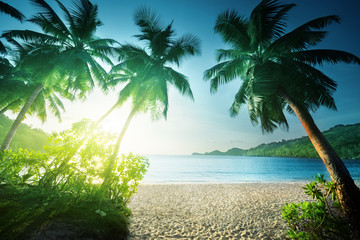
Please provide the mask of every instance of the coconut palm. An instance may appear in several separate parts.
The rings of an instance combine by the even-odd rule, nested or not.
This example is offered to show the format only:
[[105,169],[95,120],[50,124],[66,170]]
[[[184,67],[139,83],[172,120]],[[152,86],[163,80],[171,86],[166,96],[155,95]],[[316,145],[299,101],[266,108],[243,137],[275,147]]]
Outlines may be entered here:
[[131,99],[132,103],[132,109],[117,140],[113,154],[109,160],[109,166],[106,171],[103,186],[107,185],[110,181],[109,176],[118,154],[121,142],[132,119],[137,113],[150,111],[154,119],[160,118],[162,116],[166,118],[168,109],[168,86],[172,85],[183,95],[193,98],[192,92],[187,77],[173,69],[172,65],[180,66],[181,61],[186,57],[198,54],[200,54],[200,42],[195,35],[187,34],[175,39],[172,24],[166,25],[162,25],[157,14],[144,6],[136,10],[134,17],[135,23],[140,29],[141,34],[135,36],[146,44],[146,49],[132,44],[124,44],[118,50],[120,63],[111,70],[118,82],[128,79],[126,86],[119,93],[119,97],[117,102],[113,108],[121,106],[126,100]]
[[78,89],[77,93],[82,97],[95,86],[95,81],[103,90],[107,90],[106,79],[106,72],[102,67],[95,59],[100,59],[112,65],[112,63],[109,57],[113,50],[111,45],[117,42],[111,39],[100,39],[95,36],[95,32],[97,28],[101,23],[98,18],[98,7],[87,0],[80,0],[74,1],[71,9],[69,10],[59,1],[57,1],[59,7],[65,16],[66,24],[62,20],[52,8],[43,0],[32,0],[33,4],[41,10],[35,16],[28,20],[42,28],[43,33],[27,30],[15,30],[6,32],[2,35],[9,41],[18,38],[24,41],[26,46],[31,46],[33,50],[23,57],[22,69],[36,74],[37,84],[18,115],[13,125],[3,143],[0,150],[7,149],[20,123],[30,107],[42,89],[55,85],[60,81],[66,85],[65,90]]
[[[0,1],[0,12],[4,13],[11,16],[12,17],[20,21],[21,22],[23,21],[25,17],[20,11],[13,7],[8,4],[7,4],[2,1]],[[0,40],[0,53],[6,53],[6,49],[2,42]]]
[[9,60],[4,57],[0,57],[0,112],[0,116],[5,112],[10,109],[16,108],[15,105],[17,106],[20,101],[19,100],[19,96],[17,96],[17,90],[23,86],[25,82],[16,81],[12,80],[15,72],[15,67]]
[[[14,112],[19,112],[26,101],[33,91],[37,84],[38,71],[41,71],[41,66],[26,66],[25,61],[22,60],[27,57],[28,53],[37,48],[31,45],[25,46],[14,40],[11,40],[12,44],[17,47],[10,50],[8,55],[13,56],[12,62],[5,58],[2,58],[0,62],[0,90],[1,94],[0,101],[0,115],[4,114],[6,111],[10,110]],[[30,107],[28,113],[31,114],[36,114],[43,122],[46,121],[47,115],[47,107],[51,110],[58,119],[61,120],[60,109],[64,110],[64,107],[60,98],[56,95],[59,94],[64,98],[71,100],[75,99],[75,95],[66,89],[66,84],[61,81],[56,81],[53,85],[44,87]]]
[[217,51],[218,64],[204,72],[204,80],[210,80],[211,90],[214,94],[220,84],[225,84],[239,77],[242,81],[229,112],[233,116],[238,115],[240,109],[246,102],[249,109],[250,120],[255,124],[260,123],[263,132],[271,132],[280,125],[289,128],[284,111],[293,113],[299,118],[316,150],[323,161],[336,187],[336,192],[340,203],[345,213],[349,217],[353,228],[359,231],[360,213],[360,193],[344,164],[316,126],[309,111],[315,111],[321,106],[335,110],[336,106],[332,95],[338,84],[315,67],[324,63],[334,64],[339,62],[360,64],[360,59],[352,54],[343,51],[323,49],[310,49],[321,41],[327,34],[322,29],[331,23],[340,21],[339,17],[334,15],[317,18],[306,23],[288,33],[285,33],[285,20],[289,10],[293,8],[296,4],[281,4],[274,0],[262,0],[252,12],[249,18],[242,17],[235,11],[226,11],[218,16],[214,29],[216,33],[220,34],[224,42],[229,45],[231,49],[221,49]]

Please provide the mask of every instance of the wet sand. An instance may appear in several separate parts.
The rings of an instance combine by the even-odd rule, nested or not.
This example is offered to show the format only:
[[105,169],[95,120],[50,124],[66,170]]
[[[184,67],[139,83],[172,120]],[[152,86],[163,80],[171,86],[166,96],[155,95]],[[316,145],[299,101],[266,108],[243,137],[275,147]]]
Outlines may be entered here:
[[129,207],[132,211],[132,215],[130,219],[130,240],[141,239],[286,239],[286,225],[281,215],[281,207],[287,202],[299,202],[311,199],[303,193],[302,187],[307,183],[250,183],[228,184],[146,184],[139,186],[138,192],[131,199]]

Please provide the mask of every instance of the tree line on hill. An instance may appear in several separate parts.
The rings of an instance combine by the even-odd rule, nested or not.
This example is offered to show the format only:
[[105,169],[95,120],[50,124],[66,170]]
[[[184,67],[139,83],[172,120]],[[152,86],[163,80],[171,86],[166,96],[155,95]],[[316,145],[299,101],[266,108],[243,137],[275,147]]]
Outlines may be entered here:
[[[228,151],[222,152],[217,150],[204,153],[204,155],[222,155],[245,156],[262,156],[285,157],[310,158],[320,158],[310,141],[308,137],[302,137],[297,139],[287,140],[283,140],[279,142],[274,142],[267,144],[262,144],[247,150],[236,148],[229,149]],[[342,159],[360,159],[360,123],[350,125],[338,125],[323,132],[325,137],[334,148],[335,150]],[[199,153],[193,153],[193,155],[202,155]]]
[[[40,129],[33,128],[27,124],[21,123],[18,131],[10,145],[10,147],[14,150],[21,148],[26,149],[31,149],[35,151],[43,151],[43,147],[46,142],[46,140],[49,136],[49,134]],[[12,125],[14,121],[10,119],[3,114],[0,118],[0,142],[4,139],[8,130]]]

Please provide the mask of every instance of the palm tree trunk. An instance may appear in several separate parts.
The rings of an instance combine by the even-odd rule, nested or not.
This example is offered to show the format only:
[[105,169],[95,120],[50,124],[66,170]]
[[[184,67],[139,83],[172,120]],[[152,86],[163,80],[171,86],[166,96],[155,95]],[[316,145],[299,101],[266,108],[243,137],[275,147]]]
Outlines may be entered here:
[[314,122],[314,121],[309,112],[303,107],[299,105],[285,92],[281,92],[281,94],[299,119],[317,152],[324,163],[331,178],[335,185],[336,193],[343,210],[350,223],[350,228],[353,239],[360,239],[360,190],[355,184],[351,176],[343,162],[325,138]]
[[116,143],[114,147],[114,152],[110,157],[108,161],[109,161],[109,165],[108,166],[105,170],[104,175],[104,180],[101,186],[102,190],[103,189],[110,183],[110,179],[111,173],[112,171],[118,155],[120,147],[120,145],[124,136],[133,117],[135,116],[136,112],[136,108],[133,108],[126,121],[117,139]]
[[2,109],[0,111],[0,116],[2,116],[9,108],[20,100],[21,99],[16,99],[16,100],[12,102],[7,105]]
[[1,146],[0,151],[7,150],[20,124],[24,118],[30,107],[36,98],[43,88],[43,86],[44,85],[40,84],[36,86],[36,87],[24,105],[14,122],[9,132],[3,142]]
[[114,104],[100,119],[96,122],[96,126],[97,126],[111,113],[117,106],[117,104]]

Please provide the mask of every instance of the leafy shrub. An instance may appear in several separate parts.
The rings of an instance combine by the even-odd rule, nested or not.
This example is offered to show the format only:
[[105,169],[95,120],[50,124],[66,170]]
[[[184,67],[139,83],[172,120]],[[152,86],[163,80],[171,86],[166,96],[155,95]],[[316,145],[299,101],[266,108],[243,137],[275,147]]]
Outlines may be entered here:
[[[43,221],[47,221],[55,216],[59,217],[73,212],[73,217],[77,217],[76,210],[85,208],[92,213],[88,214],[84,218],[93,219],[96,224],[98,217],[108,219],[121,219],[130,213],[126,206],[129,199],[136,191],[136,187],[143,178],[149,165],[148,159],[142,156],[131,154],[119,156],[110,175],[111,184],[102,187],[104,173],[108,166],[108,160],[114,149],[114,136],[103,132],[87,119],[73,125],[71,129],[52,134],[44,148],[44,153],[20,149],[16,151],[9,150],[0,152],[0,188],[10,192],[18,193],[13,196],[20,196],[19,190],[30,199],[33,204],[32,209],[38,209]],[[11,228],[0,227],[0,232],[3,236],[7,232],[14,232],[28,231],[27,224],[33,222],[40,227],[42,222],[29,213],[26,220],[22,217],[18,217],[19,221],[7,226],[17,226],[18,231]],[[0,211],[10,210],[5,213],[10,217],[12,213],[14,219],[20,214],[16,212],[17,207],[12,205],[17,203],[26,208],[30,207],[19,198],[15,201],[7,201],[5,197],[0,203]],[[50,204],[45,207],[41,205],[41,199],[47,196],[44,203],[57,203],[59,198],[65,201],[61,204]],[[51,210],[45,210],[51,205]],[[88,221],[86,225],[92,225]],[[21,223],[25,224],[20,228]],[[45,212],[53,214],[45,214]]]
[[326,239],[349,239],[349,230],[342,210],[337,200],[334,184],[331,182],[327,182],[322,174],[316,174],[315,180],[303,187],[306,194],[312,197],[315,201],[311,202],[291,203],[286,203],[286,205],[281,208],[282,215],[288,225],[289,229],[287,232],[288,236],[293,239],[309,240]]

